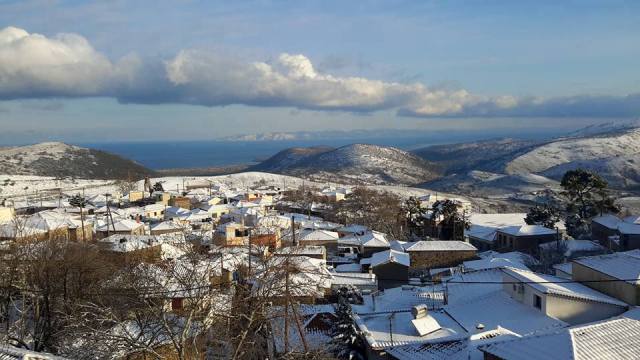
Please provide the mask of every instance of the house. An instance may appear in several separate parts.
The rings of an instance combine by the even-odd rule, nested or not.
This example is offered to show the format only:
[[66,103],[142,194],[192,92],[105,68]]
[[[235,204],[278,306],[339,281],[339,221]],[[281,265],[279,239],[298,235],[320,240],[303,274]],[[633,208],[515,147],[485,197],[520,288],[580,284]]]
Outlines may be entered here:
[[628,216],[621,219],[614,215],[610,214],[606,214],[592,219],[591,227],[592,237],[600,242],[605,247],[612,250],[621,251],[636,249],[640,249],[640,216]]
[[0,225],[0,240],[34,240],[57,239],[67,239],[73,241],[79,241],[83,239],[89,242],[93,237],[93,224],[89,221],[84,221],[84,229],[82,226],[82,222],[79,218],[73,217],[66,213],[54,210],[45,210],[29,216],[17,216],[14,221],[6,223]]
[[390,248],[390,244],[384,233],[373,231],[369,231],[361,235],[354,234],[338,239],[338,249],[352,248],[357,249],[359,253],[362,257],[370,257],[373,253],[385,250]]
[[324,260],[303,256],[273,256],[268,258],[263,267],[267,271],[259,271],[253,284],[252,295],[269,299],[275,304],[284,304],[287,297],[286,288],[290,297],[303,304],[313,304],[331,294],[332,275],[327,268]]
[[568,240],[562,240],[558,242],[554,241],[545,243],[539,245],[539,252],[554,252],[559,250],[566,259],[570,259],[587,256],[592,256],[602,254],[606,252],[605,248],[596,242],[589,240],[575,240],[572,239]]
[[192,209],[191,198],[184,196],[175,196],[170,199],[169,204],[170,206],[182,208],[187,209]]
[[535,334],[503,341],[498,341],[478,347],[484,354],[484,359],[493,360],[531,360],[544,359],[553,360],[576,359],[636,359],[640,357],[640,321],[626,318],[618,318],[610,320],[559,330]]
[[591,222],[591,229],[592,239],[599,241],[602,245],[607,244],[610,237],[618,235],[618,225],[622,220],[615,215],[611,214],[606,214],[594,217]]
[[334,292],[345,287],[358,289],[365,292],[372,292],[378,290],[378,280],[376,274],[365,273],[348,272],[344,273],[332,273],[331,288]]
[[15,216],[15,208],[11,207],[0,206],[0,224],[3,223],[10,222]]
[[161,203],[157,203],[155,204],[151,204],[144,206],[143,211],[143,216],[145,219],[156,220],[160,220],[164,219],[165,205]]
[[164,221],[150,226],[150,235],[157,235],[183,232],[188,228],[173,221]]
[[95,230],[99,238],[103,238],[108,236],[112,234],[129,235],[144,235],[145,228],[143,223],[128,219],[123,219],[112,223],[108,221],[104,224],[100,226]]
[[477,250],[473,245],[462,241],[420,241],[407,248],[410,258],[411,269],[418,270],[456,266],[465,261],[475,258]]
[[114,259],[127,262],[128,261],[138,262],[143,261],[152,263],[160,261],[162,257],[161,243],[153,236],[149,235],[134,235],[114,234],[99,240],[98,244],[107,256],[110,256]]
[[375,253],[371,256],[370,268],[374,275],[375,274],[378,280],[378,286],[380,289],[384,289],[396,287],[407,284],[410,264],[410,257],[408,253],[401,252],[393,250],[388,250]]
[[525,270],[510,268],[504,269],[503,290],[512,298],[539,311],[548,316],[565,322],[572,325],[582,324],[605,319],[622,314],[628,309],[628,305],[624,302],[579,283],[569,282],[564,279],[549,275],[537,273]]
[[539,244],[560,240],[559,234],[556,230],[547,228],[539,225],[519,225],[501,228],[496,231],[496,237],[495,246],[498,250],[503,252],[514,251],[518,251],[532,254],[537,253]]
[[274,256],[303,256],[320,260],[326,261],[326,249],[322,246],[290,246],[281,248],[275,251]]
[[305,229],[301,231],[296,233],[296,240],[298,244],[303,245],[311,245],[324,246],[328,248],[327,250],[333,249],[333,250],[337,249],[337,245],[339,237],[338,233],[334,231],[324,230],[319,230]]
[[465,236],[468,237],[470,243],[477,247],[481,251],[490,250],[494,248],[494,242],[496,239],[496,232],[500,229],[511,226],[517,226],[526,225],[525,221],[526,213],[514,213],[492,214],[486,214],[474,213],[469,216],[470,228],[465,231]]
[[500,253],[493,251],[484,252],[476,254],[481,259],[465,261],[462,264],[463,270],[466,272],[498,268],[502,268],[509,267],[526,270],[530,270],[527,265],[537,264],[536,259],[529,255],[519,252]]
[[[284,306],[275,306],[270,309],[269,323],[270,327],[270,346],[275,354],[274,358],[278,358],[279,354],[299,354],[301,355],[316,351],[323,352],[330,346],[333,338],[331,334],[333,325],[337,319],[334,307],[328,304],[323,304],[311,305],[303,304],[294,308],[296,312],[292,311],[285,312]],[[285,337],[285,317],[288,321],[288,333]],[[301,324],[300,328],[296,325]]]
[[369,228],[363,225],[353,224],[349,224],[351,225],[344,226],[337,229],[337,231],[341,237],[356,235],[364,235],[368,230],[369,232]]
[[366,359],[388,359],[386,351],[391,348],[411,344],[435,343],[464,340],[467,336],[467,331],[445,312],[441,310],[428,310],[427,306],[421,304],[413,306],[410,310],[378,313],[360,314],[355,314],[353,318],[366,343]]
[[623,301],[631,305],[640,305],[640,250],[633,250],[628,252],[616,253],[576,259],[572,260],[572,279],[578,281],[585,281],[585,285]]
[[214,233],[213,240],[215,245],[222,246],[241,246],[248,242],[249,238],[250,229],[244,225],[232,222],[219,225],[216,229]]

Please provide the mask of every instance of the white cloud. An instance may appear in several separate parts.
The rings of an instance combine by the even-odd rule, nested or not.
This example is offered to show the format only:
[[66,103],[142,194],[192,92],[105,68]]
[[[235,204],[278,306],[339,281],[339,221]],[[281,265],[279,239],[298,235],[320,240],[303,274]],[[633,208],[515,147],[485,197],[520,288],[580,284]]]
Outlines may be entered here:
[[9,27],[0,31],[0,96],[9,98],[24,97],[34,97],[52,95],[72,96],[97,95],[104,89],[105,83],[111,78],[113,71],[113,66],[108,59],[94,50],[84,38],[73,34],[60,34],[51,39],[38,34],[30,34],[21,29]]
[[144,61],[133,55],[113,62],[92,47],[86,39],[76,34],[60,34],[50,38],[12,27],[0,30],[0,99],[99,96],[115,97],[122,102],[145,103],[181,103],[209,106],[240,104],[255,106],[278,106],[305,109],[369,112],[386,109],[396,109],[401,115],[421,117],[538,116],[633,116],[640,113],[639,95],[624,97],[604,97],[590,96],[546,99],[534,98],[518,98],[511,96],[489,97],[470,93],[465,90],[431,89],[420,83],[408,84],[375,80],[359,77],[339,77],[317,71],[309,58],[299,54],[282,54],[271,62],[249,62],[225,54],[190,50],[182,50],[174,57],[165,61]]

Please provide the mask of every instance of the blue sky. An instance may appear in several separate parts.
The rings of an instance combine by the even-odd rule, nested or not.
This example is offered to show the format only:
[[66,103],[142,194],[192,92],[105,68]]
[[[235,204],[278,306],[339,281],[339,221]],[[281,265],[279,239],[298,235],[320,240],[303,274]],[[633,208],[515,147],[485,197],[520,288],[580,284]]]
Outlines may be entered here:
[[[240,2],[190,1],[39,1],[0,1],[0,28],[13,27],[3,35],[12,40],[3,44],[0,36],[0,125],[5,131],[0,141],[78,138],[86,142],[105,137],[117,139],[203,139],[234,134],[274,131],[377,128],[433,128],[574,127],[595,122],[640,116],[640,72],[636,66],[640,57],[640,1],[448,1],[262,1]],[[59,33],[72,33],[74,37],[59,37]]]

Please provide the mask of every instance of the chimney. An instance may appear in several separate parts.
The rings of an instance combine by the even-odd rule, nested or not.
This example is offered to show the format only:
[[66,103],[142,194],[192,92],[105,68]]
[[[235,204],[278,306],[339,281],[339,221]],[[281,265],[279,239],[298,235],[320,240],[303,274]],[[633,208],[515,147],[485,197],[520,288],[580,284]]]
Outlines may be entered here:
[[423,304],[419,304],[421,305],[416,305],[412,307],[412,314],[414,318],[414,319],[418,319],[426,317],[428,313],[428,309],[427,305]]

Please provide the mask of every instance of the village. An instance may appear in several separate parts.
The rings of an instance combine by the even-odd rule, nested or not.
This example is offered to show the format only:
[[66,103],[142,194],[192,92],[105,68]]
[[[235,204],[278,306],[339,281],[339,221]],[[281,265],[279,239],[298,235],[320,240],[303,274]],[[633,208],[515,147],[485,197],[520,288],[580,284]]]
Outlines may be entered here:
[[640,217],[632,214],[592,213],[588,231],[537,206],[528,213],[485,213],[468,199],[440,194],[391,193],[362,186],[345,186],[259,180],[230,182],[204,177],[179,177],[120,182],[118,187],[69,190],[5,199],[0,211],[1,266],[0,355],[8,359],[343,359],[500,359],[637,358],[640,348]]

